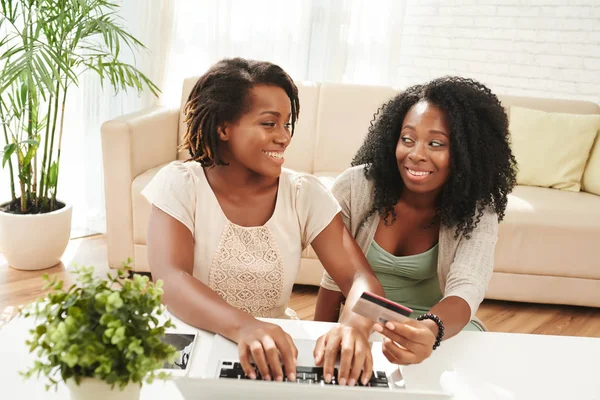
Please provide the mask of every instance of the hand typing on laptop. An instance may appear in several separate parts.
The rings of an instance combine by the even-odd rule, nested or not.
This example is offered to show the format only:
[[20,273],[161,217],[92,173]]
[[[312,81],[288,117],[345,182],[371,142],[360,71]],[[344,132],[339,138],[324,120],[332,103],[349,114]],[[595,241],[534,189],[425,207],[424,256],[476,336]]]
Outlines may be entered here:
[[[273,380],[280,381],[284,380],[284,371],[288,372],[285,378],[291,381],[296,381],[296,363],[298,351],[290,335],[285,332],[277,325],[257,320],[253,320],[245,324],[237,333],[233,340],[238,343],[239,360],[245,375],[251,379],[257,379],[255,365],[262,379],[268,381]],[[326,383],[330,383],[333,379],[337,379],[338,384],[353,386],[360,381],[364,386],[368,383],[373,371],[373,362],[369,341],[366,333],[357,328],[345,325],[338,325],[317,340],[313,354],[315,359],[315,364],[323,367],[323,378]],[[339,368],[334,368],[339,355]]]
[[368,383],[373,371],[373,360],[370,345],[368,341],[368,336],[371,330],[366,330],[346,325],[338,325],[317,340],[314,352],[315,364],[319,366],[323,365],[323,374],[325,382],[329,383],[334,376],[335,364],[339,353],[340,357],[340,363],[337,380],[341,386],[345,385],[354,386],[359,380],[364,386]]
[[277,325],[253,319],[242,327],[234,339],[238,344],[240,363],[245,374],[251,379],[256,379],[256,374],[249,357],[253,358],[263,380],[269,380],[283,381],[283,377],[282,363],[285,371],[289,371],[287,378],[292,381],[296,379],[296,360],[298,355],[298,351],[290,335],[283,331],[283,329]]

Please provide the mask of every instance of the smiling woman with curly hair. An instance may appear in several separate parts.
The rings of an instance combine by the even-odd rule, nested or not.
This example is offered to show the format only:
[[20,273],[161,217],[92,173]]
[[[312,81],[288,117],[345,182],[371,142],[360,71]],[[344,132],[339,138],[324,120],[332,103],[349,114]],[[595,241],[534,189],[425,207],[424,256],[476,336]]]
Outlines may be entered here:
[[[485,294],[492,273],[498,223],[503,219],[509,194],[516,183],[516,162],[510,148],[507,116],[497,97],[484,85],[473,80],[457,77],[445,77],[406,89],[377,110],[365,140],[352,162],[352,167],[338,177],[332,190],[342,207],[344,222],[363,251],[385,290],[387,298],[413,308],[413,318],[403,323],[396,321],[384,325],[376,324],[374,328],[385,335],[384,353],[390,361],[400,364],[418,363],[429,356],[442,339],[451,337],[463,329],[483,330],[482,326],[472,319]],[[343,297],[326,272],[319,292],[315,320],[336,321]]]

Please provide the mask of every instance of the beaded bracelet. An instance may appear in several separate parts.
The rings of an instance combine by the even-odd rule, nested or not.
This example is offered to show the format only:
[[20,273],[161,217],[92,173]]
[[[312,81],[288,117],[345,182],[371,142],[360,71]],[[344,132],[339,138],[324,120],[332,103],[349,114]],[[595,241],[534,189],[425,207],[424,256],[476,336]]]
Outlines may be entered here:
[[444,328],[443,323],[439,317],[438,316],[431,313],[428,313],[418,316],[416,320],[422,321],[426,319],[428,319],[432,320],[437,324],[438,328],[438,334],[436,338],[436,341],[433,346],[433,350],[435,350],[440,346],[442,339],[444,335]]

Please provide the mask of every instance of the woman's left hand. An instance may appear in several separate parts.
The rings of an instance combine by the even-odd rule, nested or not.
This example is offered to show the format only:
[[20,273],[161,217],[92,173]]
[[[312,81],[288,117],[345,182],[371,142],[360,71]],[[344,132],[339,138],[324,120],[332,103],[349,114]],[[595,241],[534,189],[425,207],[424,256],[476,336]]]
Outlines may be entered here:
[[368,341],[368,334],[357,328],[345,325],[339,324],[318,339],[314,351],[315,362],[317,366],[323,364],[323,375],[328,384],[332,379],[336,360],[340,353],[340,367],[336,378],[339,385],[345,385],[354,386],[360,379],[363,384],[367,384],[372,374],[373,362],[370,343]]
[[394,321],[388,321],[384,326],[378,323],[374,325],[373,329],[384,336],[384,340],[382,348],[383,353],[391,363],[402,365],[417,364],[428,358],[431,355],[436,338],[433,332],[423,322],[411,319],[403,323]]

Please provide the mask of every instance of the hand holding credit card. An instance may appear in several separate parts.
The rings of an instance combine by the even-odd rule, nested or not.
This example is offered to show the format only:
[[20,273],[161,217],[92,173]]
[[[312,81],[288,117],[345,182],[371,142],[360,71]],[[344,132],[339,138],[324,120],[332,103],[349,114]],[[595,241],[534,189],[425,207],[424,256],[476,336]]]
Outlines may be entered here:
[[367,318],[385,325],[386,322],[391,321],[403,322],[409,319],[409,317],[413,310],[385,298],[369,292],[364,292],[354,306],[352,311]]

